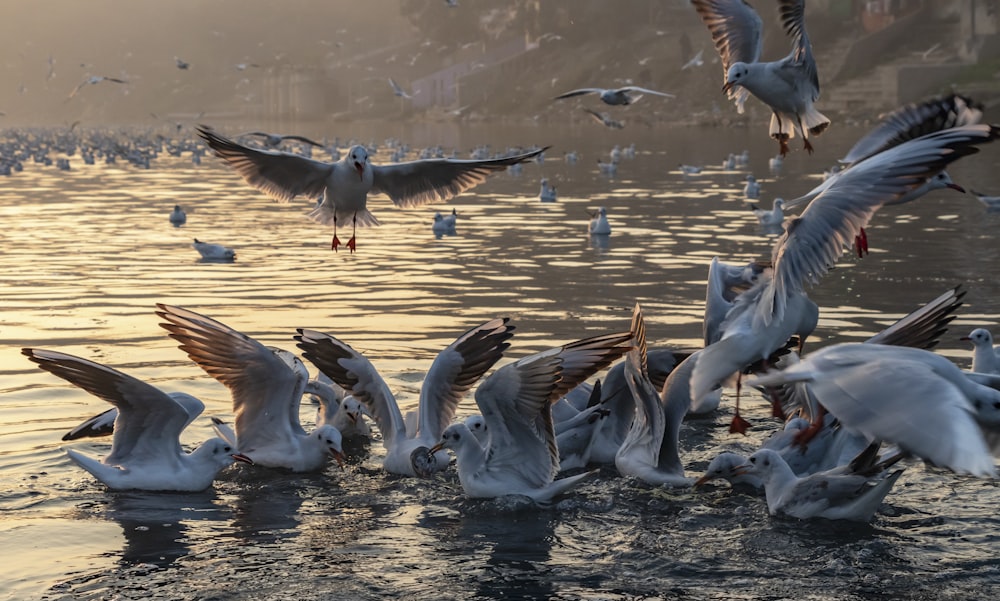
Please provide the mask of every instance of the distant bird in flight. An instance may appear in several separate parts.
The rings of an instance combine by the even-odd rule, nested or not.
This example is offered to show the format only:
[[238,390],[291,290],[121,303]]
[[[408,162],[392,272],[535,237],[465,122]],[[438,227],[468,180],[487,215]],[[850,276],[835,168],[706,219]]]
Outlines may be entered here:
[[610,118],[610,116],[606,113],[600,113],[586,108],[582,108],[585,112],[591,115],[594,120],[611,129],[624,129],[624,123]]
[[762,20],[755,10],[743,0],[692,0],[692,4],[709,30],[722,61],[725,78],[723,90],[736,103],[738,112],[743,113],[748,94],[752,94],[771,108],[772,114],[769,131],[771,137],[779,141],[781,156],[788,153],[788,141],[798,133],[803,137],[804,149],[811,153],[813,148],[807,136],[819,135],[829,127],[830,120],[814,108],[813,104],[819,97],[820,89],[816,65],[804,21],[805,0],[779,0],[779,12],[783,28],[792,41],[792,50],[784,59],[771,62],[761,62],[760,57],[763,45]]
[[282,144],[285,140],[294,140],[306,143],[316,147],[324,148],[323,145],[303,136],[295,135],[281,135],[264,132],[257,131],[241,134],[236,137],[251,136],[263,137],[263,144],[270,149],[276,148]]
[[239,63],[235,65],[235,66],[238,71],[243,71],[250,67],[259,68],[260,65],[253,63]]
[[[367,209],[367,198],[370,191],[387,194],[395,205],[407,207],[434,201],[445,201],[483,182],[491,173],[533,158],[545,151],[548,147],[504,158],[483,160],[428,159],[394,164],[372,166],[367,151],[363,146],[352,146],[342,159],[333,163],[321,162],[290,153],[258,150],[240,145],[204,126],[199,126],[197,132],[214,151],[243,177],[248,184],[280,202],[288,202],[300,195],[313,199],[323,198],[323,202],[309,213],[310,218],[320,223],[335,226],[331,248],[336,251],[341,244],[336,232],[337,226],[347,220],[351,220],[352,228],[379,225],[378,219]],[[357,248],[353,231],[346,245],[352,253]]]
[[681,70],[686,70],[690,68],[701,67],[704,63],[703,56],[704,50],[702,49],[697,52],[697,54],[688,61],[682,66]]
[[72,98],[84,88],[85,86],[98,84],[104,81],[108,81],[121,84],[127,84],[128,81],[116,78],[101,76],[90,76],[72,90],[73,91],[68,95],[67,100]]
[[645,94],[651,94],[663,97],[674,98],[673,94],[656,91],[635,86],[627,86],[617,89],[583,88],[567,92],[555,97],[554,100],[562,99],[589,94],[598,94],[601,100],[608,105],[629,105],[637,101]]
[[388,82],[392,88],[395,95],[405,99],[412,99],[413,96],[409,94],[400,87],[392,78],[388,78]]
[[174,58],[176,63],[177,68],[181,70],[188,70],[191,64],[175,56]]

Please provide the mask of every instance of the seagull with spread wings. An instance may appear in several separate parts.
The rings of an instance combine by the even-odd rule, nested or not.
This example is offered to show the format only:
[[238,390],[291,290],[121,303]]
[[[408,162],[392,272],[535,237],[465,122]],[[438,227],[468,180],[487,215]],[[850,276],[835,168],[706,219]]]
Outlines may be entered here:
[[[365,147],[358,145],[351,147],[341,160],[331,163],[323,162],[288,153],[259,150],[244,146],[201,125],[197,132],[215,152],[242,176],[248,184],[280,202],[287,202],[300,195],[313,199],[324,199],[309,215],[314,221],[335,226],[331,248],[336,251],[341,244],[336,229],[341,222],[350,221],[353,228],[379,225],[379,221],[367,208],[368,192],[385,193],[396,205],[407,207],[435,201],[445,201],[483,182],[492,173],[533,158],[545,151],[547,147],[503,158],[481,160],[428,159],[385,165],[372,165]],[[357,248],[353,231],[346,245],[353,252]]]
[[738,112],[742,113],[747,96],[752,94],[771,108],[772,114],[769,132],[771,137],[779,141],[781,156],[788,152],[788,141],[798,133],[803,137],[805,150],[811,153],[813,149],[808,135],[819,135],[829,127],[830,120],[814,108],[813,103],[819,98],[820,88],[817,70],[804,20],[805,0],[779,0],[779,12],[784,30],[792,41],[792,51],[779,61],[764,62],[760,60],[763,43],[762,19],[746,0],[692,0],[692,4],[709,30],[722,61],[725,79],[723,90],[737,104]]

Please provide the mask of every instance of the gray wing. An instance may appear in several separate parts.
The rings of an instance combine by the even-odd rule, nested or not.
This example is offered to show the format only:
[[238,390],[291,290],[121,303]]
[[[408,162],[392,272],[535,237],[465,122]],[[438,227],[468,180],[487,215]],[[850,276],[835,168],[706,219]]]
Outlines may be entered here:
[[853,164],[912,139],[949,128],[977,124],[981,118],[983,106],[962,95],[953,94],[943,97],[934,98],[920,103],[909,104],[894,111],[885,117],[882,122],[859,140],[855,144],[839,162]]
[[793,48],[789,58],[804,71],[813,87],[812,100],[817,100],[820,89],[817,70],[804,20],[805,0],[781,0],[779,7],[780,20],[786,33],[792,40]]
[[297,135],[285,135],[281,137],[284,140],[294,140],[306,143],[311,145],[317,147],[323,148],[323,145],[308,138],[303,136]]
[[559,457],[550,406],[552,397],[560,376],[560,357],[554,353],[542,353],[523,358],[514,363],[503,366],[481,383],[475,394],[476,402],[485,421],[489,435],[486,469],[518,473],[526,483],[537,488],[550,484],[559,470]]
[[321,197],[324,193],[327,179],[333,171],[334,165],[310,159],[289,153],[266,151],[246,147],[203,126],[198,126],[197,133],[214,152],[240,174],[249,185],[263,192],[273,199],[282,202],[287,202],[300,195],[315,199]]
[[368,359],[345,343],[327,334],[312,330],[300,328],[294,337],[305,358],[309,360],[323,373],[363,404],[371,413],[377,424],[382,435],[384,448],[391,449],[398,442],[406,438],[406,426],[396,401],[384,380]]
[[647,350],[645,336],[645,330],[640,308],[637,303],[634,311],[632,328],[634,335],[632,341],[634,348],[626,353],[624,375],[635,404],[634,420],[622,445],[629,453],[641,455],[642,462],[651,466],[658,466],[665,425],[665,417],[660,401],[660,396],[649,379]]
[[675,98],[676,96],[672,94],[644,88],[636,86],[627,86],[619,89],[621,90],[656,95],[671,98]]
[[434,159],[422,160],[386,165],[373,165],[374,179],[372,191],[384,193],[397,205],[407,207],[430,202],[445,201],[482,183],[491,173],[503,170],[510,166],[530,159],[540,154],[550,147],[545,148],[505,158],[486,160],[466,160]]
[[947,325],[956,318],[955,312],[962,304],[966,291],[959,285],[947,291],[918,309],[905,316],[887,328],[864,342],[871,344],[881,344],[926,349],[930,349],[937,345],[941,336],[947,331]]
[[167,322],[160,324],[198,366],[228,388],[231,392],[237,434],[241,448],[248,449],[288,442],[294,435],[304,434],[298,418],[300,400],[308,377],[303,368],[298,374],[292,367],[294,357],[282,357],[282,351],[265,346],[258,341],[216,320],[183,308],[158,304],[156,314]]
[[783,304],[790,291],[801,290],[806,282],[813,286],[832,267],[879,208],[921,184],[959,158],[978,152],[977,144],[989,142],[1000,136],[1000,128],[987,125],[972,125],[938,132],[910,141],[878,154],[844,171],[832,186],[816,197],[799,217],[786,222],[784,233],[776,242],[771,254],[774,267],[773,283],[758,306],[758,315],[768,324],[774,316],[783,315]]
[[592,337],[567,344],[560,348],[547,350],[535,356],[554,354],[561,359],[560,378],[549,402],[555,402],[597,372],[607,367],[630,350],[633,331]]
[[[763,45],[762,30],[762,20],[755,10],[744,0],[692,0],[692,4],[709,30],[717,51],[722,59],[723,77],[725,82],[730,65],[738,62],[753,63],[759,60]],[[743,87],[734,87],[729,94],[729,98],[734,99],[740,108],[749,94]]]
[[508,325],[509,318],[497,318],[469,330],[438,354],[431,366],[421,387],[419,406],[419,434],[432,445],[439,441],[444,430],[451,422],[463,396],[501,357],[509,345],[506,341],[513,336],[514,326]]
[[204,405],[196,400],[183,406],[165,393],[149,384],[109,367],[78,357],[55,351],[25,348],[21,352],[45,370],[114,405],[118,410],[113,436],[112,449],[105,462],[113,465],[127,459],[178,457],[182,451],[179,441],[179,436],[185,425],[202,412]]
[[557,100],[589,94],[601,94],[606,90],[599,88],[581,88],[564,93],[553,98],[553,100]]

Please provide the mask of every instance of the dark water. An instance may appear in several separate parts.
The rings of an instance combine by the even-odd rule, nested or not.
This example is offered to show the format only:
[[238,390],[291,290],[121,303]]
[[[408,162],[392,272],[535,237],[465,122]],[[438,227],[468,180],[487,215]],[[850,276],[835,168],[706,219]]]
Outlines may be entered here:
[[[750,170],[763,180],[764,199],[798,196],[819,181],[818,176],[862,132],[841,128],[819,138],[817,155],[792,154],[779,177],[769,175],[766,162],[775,150],[760,130],[682,129],[603,131],[596,129],[387,127],[334,133],[380,140],[392,134],[416,145],[439,143],[466,151],[476,144],[554,144],[544,165],[527,165],[520,176],[501,175],[447,205],[402,210],[381,199],[370,203],[384,226],[360,232],[357,255],[329,252],[330,230],[304,219],[306,204],[275,205],[210,158],[195,167],[188,158],[159,157],[150,169],[74,163],[69,173],[35,164],[0,182],[0,320],[0,478],[0,561],[5,566],[0,596],[10,599],[301,599],[350,598],[767,599],[994,599],[999,591],[997,484],[909,466],[871,525],[770,518],[763,501],[720,486],[697,491],[657,489],[619,477],[611,467],[551,508],[539,509],[514,501],[466,501],[453,471],[423,482],[383,474],[378,442],[346,467],[304,476],[241,468],[225,471],[212,490],[198,494],[110,493],[65,458],[60,435],[107,404],[37,369],[18,353],[22,345],[58,349],[104,362],[169,390],[186,391],[206,401],[206,413],[184,435],[189,444],[212,436],[207,416],[231,414],[228,391],[187,360],[157,325],[153,303],[165,301],[208,314],[269,344],[291,349],[294,327],[311,327],[330,332],[368,355],[406,408],[415,406],[423,370],[458,333],[495,315],[510,315],[517,327],[509,358],[593,334],[626,328],[634,302],[642,302],[652,344],[697,345],[707,267],[713,255],[735,262],[768,255],[772,238],[762,234],[742,200],[743,172],[718,168],[727,153],[751,150]],[[957,339],[975,327],[995,325],[1000,314],[998,215],[987,213],[972,196],[946,191],[877,214],[869,230],[872,255],[860,262],[847,256],[811,294],[823,309],[816,344],[861,339],[957,283],[968,287],[967,301],[940,351],[967,367],[971,354]],[[729,401],[716,415],[687,423],[682,434],[682,456],[692,477],[725,445],[751,449],[776,427],[763,402],[748,408],[753,427],[748,438],[728,434]],[[999,148],[990,148],[949,170],[965,186],[1000,194]],[[201,263],[189,243],[193,237],[236,247],[238,258],[233,264]],[[596,171],[613,145],[636,142],[638,157],[623,159],[613,180]],[[586,236],[588,211],[605,205],[614,233],[603,242]],[[431,232],[432,215],[458,208],[457,235],[436,239]],[[559,202],[541,204],[536,197],[542,175],[558,186]],[[166,218],[175,202],[188,209],[188,224],[174,229]],[[681,162],[708,166],[701,175],[683,179],[676,169]],[[107,441],[70,445],[95,455],[105,452]],[[575,167],[560,159],[571,148],[584,155]],[[471,397],[458,409],[461,416],[477,411]]]

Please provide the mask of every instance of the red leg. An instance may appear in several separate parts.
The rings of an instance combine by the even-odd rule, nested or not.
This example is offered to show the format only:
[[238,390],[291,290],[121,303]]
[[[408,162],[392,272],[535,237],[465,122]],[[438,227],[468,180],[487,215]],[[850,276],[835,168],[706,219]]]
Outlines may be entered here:
[[867,236],[864,228],[860,228],[860,233],[856,236],[855,241],[855,247],[859,259],[868,254],[868,249]]
[[331,249],[336,252],[341,243],[337,235],[337,218],[335,213],[334,218],[334,234],[331,245]]
[[820,405],[809,427],[799,432],[795,437],[793,443],[802,446],[804,451],[806,446],[818,433],[822,429],[824,422],[825,409]]
[[741,373],[738,377],[736,385],[736,405],[734,414],[730,426],[730,433],[736,433],[745,434],[750,425],[750,423],[741,416],[739,410],[739,406],[741,387]]
[[804,137],[804,149],[810,154],[814,153],[814,149],[809,140],[809,139]]
[[356,213],[353,219],[353,226],[352,235],[347,244],[347,246],[350,250],[352,254],[356,249]]

